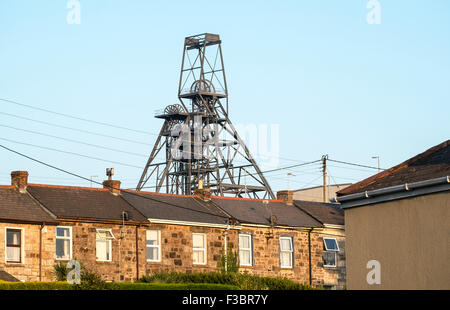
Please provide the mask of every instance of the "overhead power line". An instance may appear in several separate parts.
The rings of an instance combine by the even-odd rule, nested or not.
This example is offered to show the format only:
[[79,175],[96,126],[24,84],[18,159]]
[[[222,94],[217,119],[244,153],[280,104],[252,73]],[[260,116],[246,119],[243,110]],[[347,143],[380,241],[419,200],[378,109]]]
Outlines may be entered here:
[[[309,162],[305,162],[301,164],[293,165],[286,167],[282,167],[280,168],[263,171],[261,171],[262,174],[267,173],[278,171],[282,170],[289,169],[296,167],[303,166],[315,163],[321,161],[321,159],[320,159],[318,160],[317,160]],[[244,176],[250,176],[254,174],[247,172],[243,172],[242,174],[242,178]],[[156,186],[145,186],[141,188],[154,188],[158,186]],[[223,178],[223,180],[230,179],[230,178],[231,177],[227,176]]]
[[34,134],[53,138],[58,139],[69,142],[76,143],[92,147],[109,150],[111,151],[123,153],[131,155],[143,157],[147,157],[146,155],[130,152],[112,148],[104,146],[93,144],[76,140],[66,138],[53,135],[47,134],[40,132],[33,131],[6,125],[0,124],[0,127],[8,128],[16,130]]
[[118,140],[132,143],[145,145],[149,146],[153,146],[153,144],[137,141],[119,137],[90,131],[71,127],[61,125],[48,122],[34,119],[21,116],[13,114],[2,112],[0,112],[0,114],[20,119],[27,120],[33,122],[39,123],[58,128],[66,129],[70,130],[89,134]]
[[127,127],[116,125],[104,122],[97,121],[80,117],[75,116],[46,109],[36,107],[31,105],[25,104],[10,100],[2,98],[0,98],[0,100],[6,102],[10,103],[24,107],[53,114],[61,116],[78,120],[95,124],[129,131],[144,134],[150,135],[154,135],[158,136],[159,135],[155,134],[141,130],[129,128]]
[[312,162],[307,162],[299,164],[289,166],[285,167],[278,168],[270,170],[263,171],[262,173],[268,173],[281,170],[290,169],[297,167],[303,166],[315,163],[321,161],[320,158],[319,160],[311,161]]
[[103,162],[107,162],[121,165],[139,169],[142,169],[142,167],[128,164],[116,161],[108,160],[100,158],[82,154],[74,152],[65,151],[48,147],[32,144],[13,140],[4,138],[0,138],[0,140],[3,140],[9,142],[23,145],[30,146],[42,149],[58,152],[77,156],[95,160]]
[[[5,146],[0,144],[0,147],[8,151],[16,154],[23,157],[51,168],[59,171],[90,182],[100,185],[109,189],[117,189],[110,186],[104,185],[104,184],[91,179],[72,172],[66,170],[47,163],[29,156],[9,148]],[[131,192],[127,191],[127,194],[146,199],[161,203],[170,205],[175,207],[193,212],[211,215],[222,218],[228,219],[229,217],[214,213],[199,210],[195,210],[191,209],[168,202],[159,200],[151,197],[141,195],[135,192]]]
[[355,166],[367,168],[374,169],[379,170],[377,169],[383,170],[387,170],[383,168],[381,168],[370,166],[364,165],[353,163],[341,161],[330,159],[329,158],[326,160],[330,161],[343,164]]

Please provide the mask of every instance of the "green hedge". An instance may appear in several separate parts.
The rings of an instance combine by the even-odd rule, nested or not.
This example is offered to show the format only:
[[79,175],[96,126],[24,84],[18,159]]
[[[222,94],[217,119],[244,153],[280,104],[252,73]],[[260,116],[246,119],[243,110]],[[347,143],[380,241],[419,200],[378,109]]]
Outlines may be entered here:
[[286,278],[260,277],[248,274],[234,273],[220,273],[216,272],[206,273],[192,273],[188,274],[184,273],[168,272],[162,272],[142,277],[138,282],[149,283],[199,283],[222,284],[237,286],[240,290],[304,290],[315,289],[307,284],[300,284]]
[[93,289],[116,290],[234,290],[238,289],[236,286],[219,284],[191,283],[179,284],[181,283],[138,283],[116,282],[103,282],[103,286],[93,286],[85,282],[80,285],[72,285],[66,282],[8,282],[0,281],[0,290],[86,290]]
[[126,290],[236,290],[240,289],[236,286],[223,284],[196,283],[195,283],[114,283],[111,287],[111,289]]
[[72,285],[66,282],[60,282],[62,281],[54,282],[10,282],[0,281],[0,290],[69,290],[74,289]]

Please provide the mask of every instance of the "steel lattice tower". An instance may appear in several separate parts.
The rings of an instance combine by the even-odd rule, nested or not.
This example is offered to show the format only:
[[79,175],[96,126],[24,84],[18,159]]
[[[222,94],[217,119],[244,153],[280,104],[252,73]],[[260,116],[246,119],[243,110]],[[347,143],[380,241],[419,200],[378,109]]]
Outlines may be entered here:
[[[228,117],[228,94],[220,39],[219,35],[206,33],[185,38],[178,93],[180,104],[169,105],[162,111],[158,111],[154,117],[165,120],[136,189],[152,188],[157,192],[164,192],[174,194],[192,194],[199,185],[209,189],[214,195],[259,198],[275,198],[270,186]],[[161,153],[165,156],[165,162],[155,163],[157,155]]]

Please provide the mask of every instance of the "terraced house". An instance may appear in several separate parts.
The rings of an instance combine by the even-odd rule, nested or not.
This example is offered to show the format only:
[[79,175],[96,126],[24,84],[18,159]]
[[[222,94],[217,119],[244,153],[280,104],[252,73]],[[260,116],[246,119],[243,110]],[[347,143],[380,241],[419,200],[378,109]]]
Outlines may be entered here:
[[0,278],[27,281],[50,281],[55,279],[53,268],[55,263],[76,259],[108,281],[133,281],[146,274],[162,271],[194,272],[215,271],[224,252],[233,251],[238,255],[240,270],[257,275],[287,277],[298,282],[333,288],[343,288],[345,281],[345,239],[342,210],[337,205],[299,201],[294,201],[292,191],[278,192],[278,200],[265,200],[217,197],[211,196],[207,189],[197,190],[196,195],[184,196],[120,190],[120,182],[115,180],[103,181],[104,188],[93,188],[32,184],[28,184],[28,173],[24,171],[11,172],[11,185],[0,187]]

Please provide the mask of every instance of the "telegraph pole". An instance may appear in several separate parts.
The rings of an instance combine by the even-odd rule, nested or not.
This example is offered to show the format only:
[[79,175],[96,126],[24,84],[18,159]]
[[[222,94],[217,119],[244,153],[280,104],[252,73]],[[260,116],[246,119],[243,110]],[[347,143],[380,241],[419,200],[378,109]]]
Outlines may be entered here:
[[323,202],[328,202],[327,187],[327,173],[326,162],[328,158],[328,155],[323,155],[322,157],[322,161],[323,179]]

